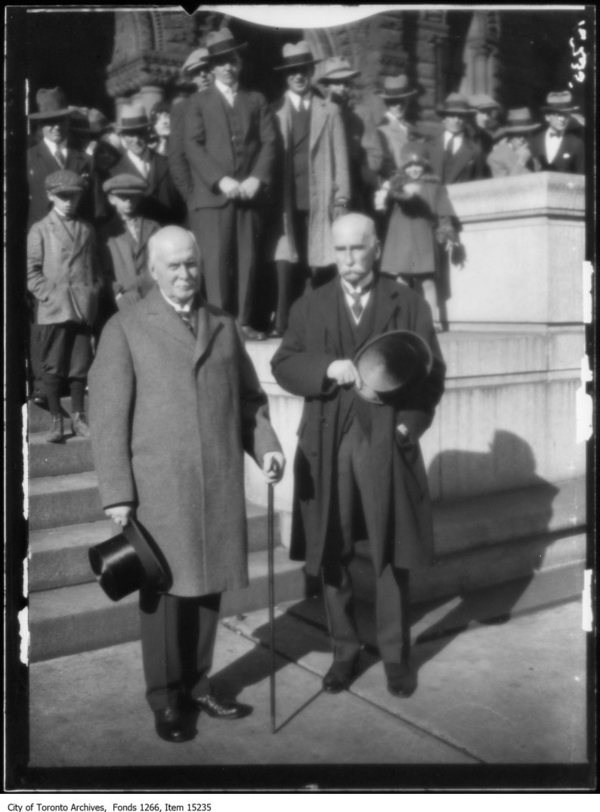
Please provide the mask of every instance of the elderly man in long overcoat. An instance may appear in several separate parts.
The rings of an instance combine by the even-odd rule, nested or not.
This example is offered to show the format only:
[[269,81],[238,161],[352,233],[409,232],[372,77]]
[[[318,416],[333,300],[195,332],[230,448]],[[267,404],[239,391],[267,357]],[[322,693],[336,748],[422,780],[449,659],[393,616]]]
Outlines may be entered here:
[[[349,564],[353,556],[356,508],[362,506],[376,579],[377,640],[385,669],[388,688],[395,695],[412,693],[417,683],[410,665],[409,570],[431,563],[433,543],[432,520],[426,475],[418,440],[432,421],[435,407],[443,392],[445,369],[427,303],[409,288],[374,273],[373,264],[379,252],[373,221],[363,215],[350,214],[335,221],[333,231],[339,276],[323,286],[307,292],[292,308],[289,327],[272,361],[273,374],[282,388],[305,398],[296,454],[291,557],[305,562],[308,575],[321,576],[334,660],[323,682],[324,690],[335,693],[347,688],[356,672],[360,646],[355,622]],[[358,397],[356,386],[363,385],[353,359],[371,338],[399,328],[416,333],[430,346],[434,362],[428,375],[387,403],[375,404]]]
[[92,442],[103,507],[116,523],[126,525],[133,512],[163,554],[173,582],[166,595],[145,588],[140,594],[142,647],[148,699],[159,736],[175,743],[194,737],[189,711],[192,704],[216,718],[237,718],[241,712],[237,703],[220,700],[210,692],[209,679],[221,592],[245,587],[248,583],[243,454],[247,452],[262,466],[268,481],[276,481],[283,473],[284,458],[268,417],[267,402],[232,317],[198,299],[200,257],[193,234],[177,227],[168,227],[157,232],[149,241],[149,268],[158,286],[130,309],[118,313],[106,324],[89,378]]

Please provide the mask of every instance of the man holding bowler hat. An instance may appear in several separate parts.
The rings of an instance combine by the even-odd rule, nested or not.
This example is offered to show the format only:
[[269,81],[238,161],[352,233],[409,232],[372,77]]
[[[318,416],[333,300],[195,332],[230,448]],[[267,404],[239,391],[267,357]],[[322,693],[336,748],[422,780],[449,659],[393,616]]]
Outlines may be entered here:
[[324,691],[335,693],[348,688],[356,674],[361,646],[354,617],[352,583],[349,568],[352,559],[356,511],[362,507],[374,567],[377,641],[385,671],[388,690],[395,695],[408,695],[416,689],[416,678],[410,663],[409,570],[430,563],[433,541],[432,522],[426,475],[418,440],[431,423],[435,408],[443,392],[445,369],[427,303],[410,289],[375,273],[372,266],[380,253],[373,221],[362,214],[350,214],[337,219],[332,226],[338,277],[305,295],[292,308],[289,327],[272,361],[273,376],[284,389],[305,398],[296,458],[291,557],[306,561],[306,574],[322,577],[323,593],[333,651],[333,663],[323,680]]
[[194,713],[199,710],[222,720],[241,717],[242,706],[213,696],[208,679],[216,634],[221,592],[248,585],[243,459],[244,450],[258,462],[270,483],[281,479],[285,462],[269,420],[267,403],[232,317],[198,299],[201,256],[193,233],[172,225],[153,234],[148,243],[148,268],[157,285],[145,298],[115,316],[106,324],[89,378],[91,429],[95,464],[104,510],[119,526],[126,526],[133,516],[161,554],[171,585],[164,592],[149,584],[140,591],[141,636],[147,700],[154,713],[157,735],[170,742],[181,742],[194,738]]

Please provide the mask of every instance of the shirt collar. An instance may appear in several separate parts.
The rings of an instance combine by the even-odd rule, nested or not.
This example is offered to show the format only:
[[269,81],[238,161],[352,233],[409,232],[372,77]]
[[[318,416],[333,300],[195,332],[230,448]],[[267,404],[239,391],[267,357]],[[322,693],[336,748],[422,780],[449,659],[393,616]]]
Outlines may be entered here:
[[306,101],[310,107],[310,103],[311,93],[309,92],[303,96],[301,96],[294,91],[289,89],[285,92],[292,103],[296,111],[300,111],[301,105],[303,105]]
[[194,308],[194,297],[192,297],[188,303],[184,305],[180,305],[174,302],[168,298],[160,288],[159,289],[160,293],[167,304],[171,307],[178,313],[182,313],[187,315],[191,314]]
[[354,294],[361,293],[361,295],[367,295],[370,291],[374,282],[374,274],[372,271],[367,278],[361,281],[360,285],[355,287],[351,285],[348,281],[340,277],[342,287],[345,293]]
[[67,145],[65,141],[58,144],[45,138],[44,137],[44,141],[52,155],[54,156],[59,149],[65,154],[67,150]]
[[402,127],[407,130],[407,126],[403,118],[402,120],[395,116],[392,112],[388,110],[384,115],[389,121]]
[[237,93],[239,88],[239,84],[237,83],[233,86],[229,86],[224,84],[216,78],[214,84],[219,91],[225,96],[231,96]]

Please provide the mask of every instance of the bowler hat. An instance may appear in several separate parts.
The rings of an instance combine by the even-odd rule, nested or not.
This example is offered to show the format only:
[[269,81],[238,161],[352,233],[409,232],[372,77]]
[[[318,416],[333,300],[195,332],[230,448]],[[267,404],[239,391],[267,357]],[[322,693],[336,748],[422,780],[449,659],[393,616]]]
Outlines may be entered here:
[[541,127],[540,123],[534,121],[528,107],[516,108],[508,110],[507,115],[506,124],[502,127],[494,134],[494,138],[497,140],[508,135],[516,135],[529,133]]
[[106,180],[102,186],[103,191],[108,194],[129,195],[139,195],[144,193],[147,189],[147,183],[143,178],[135,176],[131,174],[122,173],[114,176]]
[[147,130],[149,126],[149,120],[144,106],[140,104],[131,104],[133,105],[124,104],[120,110],[116,128],[119,133],[134,132]]
[[404,74],[396,76],[386,76],[383,80],[383,87],[379,94],[383,100],[396,100],[410,97],[417,94],[417,89],[411,87],[408,77]]
[[435,109],[437,114],[442,116],[451,115],[470,115],[474,113],[474,110],[470,107],[466,97],[457,93],[450,93],[443,104]]
[[282,50],[283,62],[281,65],[275,66],[274,70],[281,71],[288,71],[296,68],[312,66],[322,61],[321,59],[315,59],[306,41],[302,40],[296,44],[288,43],[284,44]]
[[229,53],[243,49],[247,46],[247,43],[237,44],[231,32],[228,28],[221,28],[221,30],[209,32],[206,38],[206,44],[210,60]]
[[359,396],[371,403],[382,404],[385,397],[425,377],[431,370],[433,358],[430,348],[418,334],[407,330],[394,330],[382,334],[369,341],[357,354],[354,361],[362,382],[361,388],[357,390]]
[[321,66],[321,73],[319,81],[324,82],[333,82],[343,80],[348,80],[356,77],[360,75],[360,71],[353,69],[347,59],[337,56],[333,56],[326,59]]
[[542,111],[546,113],[550,113],[554,112],[559,113],[569,113],[578,111],[578,106],[573,104],[573,98],[571,92],[567,90],[568,91],[550,92],[547,96],[546,101],[546,105],[542,106]]
[[468,100],[470,107],[478,111],[494,110],[494,109],[498,110],[502,109],[500,104],[487,94],[483,93],[478,93],[469,96]]
[[82,177],[70,170],[62,169],[54,172],[47,176],[44,181],[46,191],[52,194],[63,192],[79,192],[84,190],[86,184]]
[[111,600],[117,601],[144,586],[150,586],[159,591],[167,591],[171,584],[171,577],[168,565],[152,540],[135,519],[131,518],[120,534],[89,549],[88,554],[90,564],[100,586]]
[[66,96],[61,88],[57,87],[50,89],[39,89],[36,94],[36,100],[38,107],[38,112],[29,114],[29,119],[40,121],[66,117],[70,115],[71,109],[67,104]]
[[209,50],[205,47],[199,47],[190,53],[183,64],[181,70],[182,73],[190,73],[202,66],[209,66]]

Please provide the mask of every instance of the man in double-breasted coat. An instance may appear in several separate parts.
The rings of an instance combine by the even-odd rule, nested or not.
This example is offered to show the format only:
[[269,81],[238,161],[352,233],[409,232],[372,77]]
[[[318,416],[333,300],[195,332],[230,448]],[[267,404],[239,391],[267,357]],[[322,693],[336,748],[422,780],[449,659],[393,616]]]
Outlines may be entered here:
[[257,280],[257,256],[263,225],[263,208],[267,189],[271,183],[276,151],[276,134],[273,116],[262,94],[242,89],[238,83],[241,61],[238,51],[244,46],[236,43],[227,28],[208,34],[206,42],[214,78],[213,86],[192,95],[186,104],[184,141],[185,155],[191,171],[192,188],[187,203],[189,226],[203,246],[204,279],[208,301],[237,316],[247,338],[265,338],[253,328]]
[[118,524],[126,525],[133,511],[162,553],[173,581],[167,595],[145,588],[140,593],[142,649],[148,701],[154,713],[158,736],[178,743],[194,737],[192,705],[216,718],[233,719],[243,714],[239,704],[218,699],[210,692],[209,678],[221,592],[248,585],[243,456],[245,450],[262,466],[268,481],[277,481],[283,473],[284,459],[268,417],[267,403],[232,317],[197,299],[201,257],[193,234],[178,227],[166,227],[150,238],[149,269],[158,286],[129,310],[117,313],[105,326],[90,376],[90,399],[92,443],[102,502],[107,514]]
[[[443,390],[444,366],[427,303],[409,288],[374,273],[373,264],[379,252],[373,221],[363,215],[351,214],[340,218],[332,225],[339,277],[308,293],[292,307],[289,327],[272,361],[273,375],[283,388],[306,399],[298,433],[291,557],[305,561],[308,575],[322,575],[324,596],[335,661],[323,680],[324,690],[335,693],[348,687],[356,671],[360,646],[352,609],[352,587],[348,567],[353,555],[356,497],[359,492],[376,578],[377,638],[386,673],[388,688],[394,694],[411,694],[417,683],[410,665],[409,570],[431,562],[433,542],[431,509],[424,465],[419,448],[419,438],[429,425]],[[355,385],[362,382],[353,361],[357,352],[373,337],[395,329],[414,331],[428,344],[434,356],[430,374],[391,401],[377,405],[358,398]]]
[[431,167],[440,180],[445,185],[475,180],[483,178],[485,173],[485,160],[481,149],[470,138],[467,131],[467,124],[474,114],[466,98],[456,93],[451,93],[440,107],[435,111],[442,118],[443,132],[428,143],[428,150]]

